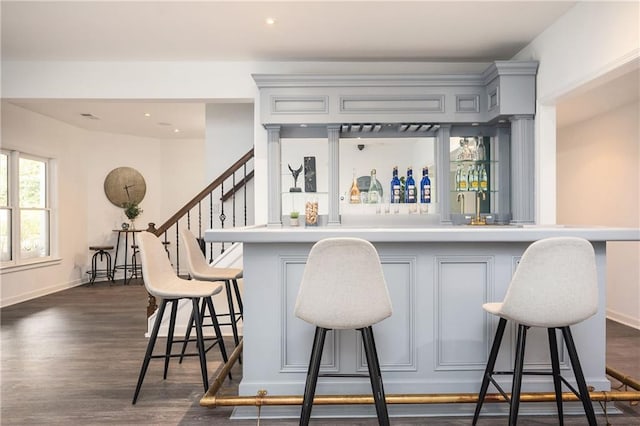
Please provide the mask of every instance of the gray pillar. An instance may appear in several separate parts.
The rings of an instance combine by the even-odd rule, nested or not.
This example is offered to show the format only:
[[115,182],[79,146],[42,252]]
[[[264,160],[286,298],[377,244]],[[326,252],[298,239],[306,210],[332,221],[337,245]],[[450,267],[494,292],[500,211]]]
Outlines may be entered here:
[[328,189],[328,226],[335,226],[340,225],[339,206],[339,198],[340,194],[339,187],[339,139],[340,125],[327,125],[328,143],[328,162],[329,166]]
[[450,181],[449,177],[450,167],[450,141],[451,125],[441,125],[437,132],[436,155],[438,167],[436,171],[436,175],[438,184],[436,188],[436,200],[439,205],[440,222],[444,224],[451,224],[450,213]]
[[495,205],[495,211],[498,217],[501,222],[507,222],[511,220],[511,209],[510,188],[509,183],[511,179],[511,168],[509,167],[510,159],[510,128],[506,123],[498,125],[495,140],[496,143],[492,145],[492,154],[491,158],[495,163],[495,169],[496,173],[492,176],[491,188],[498,190],[495,195],[497,198]]
[[268,186],[268,227],[282,227],[281,175],[281,152],[280,129],[280,125],[266,125],[268,137],[267,144],[267,154]]
[[525,115],[527,116],[515,116],[511,118],[511,189],[512,211],[512,223],[521,224],[530,224],[535,223],[535,156],[534,123],[533,116]]

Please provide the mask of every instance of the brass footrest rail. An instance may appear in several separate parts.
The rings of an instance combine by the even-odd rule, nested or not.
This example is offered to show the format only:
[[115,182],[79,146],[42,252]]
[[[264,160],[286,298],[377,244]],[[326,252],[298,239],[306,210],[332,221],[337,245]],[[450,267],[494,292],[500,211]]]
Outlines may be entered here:
[[[241,355],[243,344],[242,339],[217,376],[207,392],[200,401],[201,406],[212,408],[223,406],[254,406],[301,405],[303,400],[302,395],[284,396],[280,395],[268,396],[266,391],[260,390],[256,396],[216,396],[230,370]],[[478,393],[460,393],[456,394],[386,394],[386,404],[437,404],[476,403],[478,399]],[[637,391],[596,391],[590,392],[590,400],[599,402],[628,401],[640,401],[640,382],[634,380],[614,369],[607,367],[605,373]],[[373,395],[319,395],[314,398],[313,405],[331,405],[374,404]],[[521,393],[521,402],[555,402],[555,393],[551,392],[543,393]],[[485,398],[486,403],[507,401],[500,393],[495,394],[487,394]],[[562,401],[579,401],[578,397],[572,392],[562,393]]]

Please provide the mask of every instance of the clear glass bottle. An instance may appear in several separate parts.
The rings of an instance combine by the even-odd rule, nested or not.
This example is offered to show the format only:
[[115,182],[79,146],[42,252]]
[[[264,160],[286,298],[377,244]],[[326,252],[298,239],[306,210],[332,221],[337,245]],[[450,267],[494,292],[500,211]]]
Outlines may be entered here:
[[423,171],[423,176],[421,180],[420,188],[421,192],[421,202],[426,204],[431,203],[431,181],[428,174],[428,168],[424,166]]
[[405,184],[405,202],[411,204],[417,202],[415,181],[413,177],[412,167],[407,168],[407,176]]
[[368,192],[368,202],[372,204],[377,204],[381,202],[382,193],[382,189],[381,185],[377,179],[376,174],[376,169],[372,169],[370,177],[370,184]]
[[479,176],[479,189],[486,192],[488,188],[488,180],[487,173],[485,168],[482,164],[478,167],[480,167]]
[[477,145],[477,160],[480,161],[485,161],[486,159],[486,153],[485,146],[483,141],[484,137],[480,136],[476,139],[478,140]]
[[473,191],[478,191],[479,189],[478,175],[478,171],[476,167],[474,165],[470,165],[469,168],[469,182],[470,190]]
[[354,168],[353,175],[353,180],[349,193],[349,202],[352,204],[359,204],[360,202],[360,191],[358,187],[355,169]]
[[458,167],[459,169],[457,173],[458,175],[458,190],[461,191],[467,191],[468,189],[468,174],[466,170],[465,172],[464,166],[460,164]]
[[398,170],[397,166],[394,166],[392,174],[391,187],[391,191],[390,202],[395,204],[400,203],[401,199],[401,183],[398,177]]

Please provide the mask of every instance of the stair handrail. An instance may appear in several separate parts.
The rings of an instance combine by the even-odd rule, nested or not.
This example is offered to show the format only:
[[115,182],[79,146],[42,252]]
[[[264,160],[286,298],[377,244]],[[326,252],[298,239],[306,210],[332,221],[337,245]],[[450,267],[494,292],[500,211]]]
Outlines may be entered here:
[[238,170],[254,156],[254,148],[252,148],[212,182],[181,208],[164,223],[157,228],[155,232],[155,236],[160,236],[170,228],[190,210],[206,197],[225,181],[225,179],[229,177]]

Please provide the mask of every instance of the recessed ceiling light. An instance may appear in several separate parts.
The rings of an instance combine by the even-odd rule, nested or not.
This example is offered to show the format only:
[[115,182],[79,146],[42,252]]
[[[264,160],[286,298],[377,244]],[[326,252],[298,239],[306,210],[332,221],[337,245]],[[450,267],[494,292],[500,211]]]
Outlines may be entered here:
[[268,17],[265,21],[267,25],[274,25],[276,21],[275,20],[274,18]]
[[302,123],[301,125],[300,123],[300,127],[305,128],[307,127],[307,124]]
[[174,133],[179,133],[180,131],[180,129],[176,128],[172,131],[174,131]]
[[145,115],[143,116],[147,117],[151,117],[151,113],[147,113],[149,112],[143,114]]

